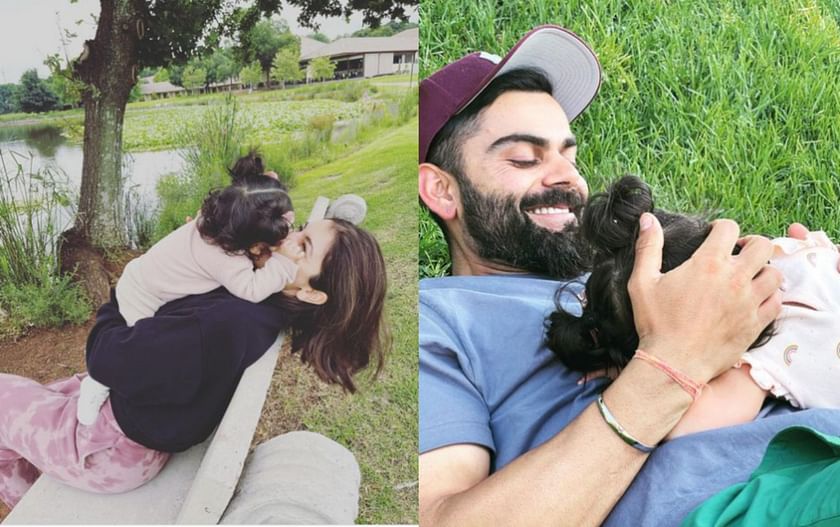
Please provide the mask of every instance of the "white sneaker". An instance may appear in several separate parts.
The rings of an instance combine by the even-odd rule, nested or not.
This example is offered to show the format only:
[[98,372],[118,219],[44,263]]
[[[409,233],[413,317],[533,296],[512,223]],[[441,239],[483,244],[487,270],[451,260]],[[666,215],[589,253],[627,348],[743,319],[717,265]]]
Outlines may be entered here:
[[77,409],[77,418],[80,423],[84,425],[90,425],[94,424],[99,414],[100,409],[109,396],[110,389],[89,376],[83,379],[81,383]]

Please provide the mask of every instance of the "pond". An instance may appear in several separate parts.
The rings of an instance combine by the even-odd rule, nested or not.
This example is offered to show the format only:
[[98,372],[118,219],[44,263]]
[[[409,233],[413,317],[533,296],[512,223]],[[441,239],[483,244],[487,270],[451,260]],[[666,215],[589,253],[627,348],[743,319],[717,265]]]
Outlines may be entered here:
[[[51,246],[58,234],[72,225],[82,177],[83,148],[66,140],[58,126],[0,126],[0,193],[0,205],[12,200],[35,205],[37,210],[25,207],[12,221],[7,215],[4,220],[7,237],[12,232],[34,232],[46,245]],[[126,190],[131,190],[131,199],[124,205],[134,212],[126,212],[126,232],[130,246],[137,246],[140,221],[145,221],[157,207],[159,201],[155,186],[162,176],[178,172],[184,169],[184,161],[177,150],[125,153],[123,159],[123,176]]]
[[[66,176],[70,192],[77,194],[81,183],[82,171],[82,146],[70,143],[62,134],[60,128],[53,126],[33,125],[35,126],[18,126],[0,127],[0,161],[5,165],[7,174],[14,172],[18,163],[24,166],[25,171],[35,173],[45,170],[53,174]],[[125,153],[123,163],[123,176],[126,181],[126,188],[134,187],[142,198],[149,203],[156,204],[158,200],[155,190],[156,182],[164,175],[176,173],[184,169],[184,162],[177,150]]]

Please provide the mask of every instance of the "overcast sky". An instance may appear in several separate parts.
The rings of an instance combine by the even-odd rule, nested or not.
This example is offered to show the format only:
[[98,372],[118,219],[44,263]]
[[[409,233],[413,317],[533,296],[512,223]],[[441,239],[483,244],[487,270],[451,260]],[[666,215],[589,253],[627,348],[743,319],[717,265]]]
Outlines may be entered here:
[[[80,0],[72,5],[69,0],[0,0],[0,83],[18,83],[23,72],[34,67],[42,78],[48,77],[48,69],[42,63],[48,54],[58,53],[63,57],[65,53],[61,41],[63,28],[79,35],[66,44],[66,54],[72,59],[80,54],[84,40],[93,38],[96,30],[92,16],[99,13],[99,0]],[[361,14],[354,14],[348,23],[342,18],[319,18],[320,31],[332,39],[339,35],[352,33],[362,27]],[[288,22],[293,33],[303,35],[311,33],[311,29],[299,27],[296,20],[300,10],[293,6],[286,6],[280,16]],[[416,13],[411,19],[417,22]]]

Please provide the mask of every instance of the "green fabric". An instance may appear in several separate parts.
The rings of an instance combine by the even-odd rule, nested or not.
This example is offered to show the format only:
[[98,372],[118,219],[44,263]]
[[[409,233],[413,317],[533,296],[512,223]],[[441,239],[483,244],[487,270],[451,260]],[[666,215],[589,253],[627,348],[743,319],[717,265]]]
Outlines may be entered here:
[[807,427],[790,427],[779,432],[770,442],[762,462],[746,482],[732,486],[705,501],[684,520],[681,527],[754,526],[819,527],[840,526],[840,437],[826,435]]

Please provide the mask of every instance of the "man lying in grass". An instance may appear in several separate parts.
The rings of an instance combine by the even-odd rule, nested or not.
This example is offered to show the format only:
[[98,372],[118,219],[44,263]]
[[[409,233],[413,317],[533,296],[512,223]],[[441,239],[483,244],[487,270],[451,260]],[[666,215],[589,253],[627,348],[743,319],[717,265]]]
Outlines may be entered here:
[[656,361],[631,360],[607,389],[605,379],[578,385],[579,375],[561,365],[544,343],[544,319],[553,309],[558,280],[576,279],[588,268],[590,253],[575,237],[577,217],[589,191],[575,164],[576,142],[569,124],[593,99],[600,83],[600,67],[592,51],[575,35],[557,26],[543,26],[529,33],[503,58],[474,53],[441,69],[421,83],[419,195],[447,236],[454,277],[422,281],[420,291],[420,512],[422,525],[669,525],[679,522],[695,505],[726,486],[747,479],[775,432],[792,424],[808,424],[829,433],[840,433],[840,411],[812,410],[795,413],[786,405],[768,404],[752,424],[687,436],[658,446],[691,405],[693,389],[729,369],[779,312],[781,273],[766,265],[773,249],[769,240],[754,237],[744,240],[740,255],[731,256],[740,232],[734,221],[715,221],[706,240],[689,260],[671,272],[661,273],[663,230],[653,214],[641,215],[629,290],[639,347]]

